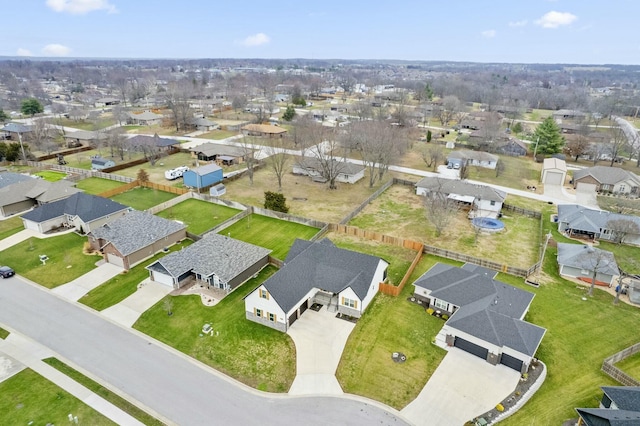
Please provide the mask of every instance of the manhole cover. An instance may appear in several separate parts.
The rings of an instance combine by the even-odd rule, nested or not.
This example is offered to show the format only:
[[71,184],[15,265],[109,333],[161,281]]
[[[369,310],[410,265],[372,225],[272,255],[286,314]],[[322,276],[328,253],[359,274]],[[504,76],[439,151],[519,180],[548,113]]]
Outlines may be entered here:
[[407,358],[406,355],[400,352],[395,352],[393,353],[392,354],[392,360],[397,363],[401,363],[405,362]]

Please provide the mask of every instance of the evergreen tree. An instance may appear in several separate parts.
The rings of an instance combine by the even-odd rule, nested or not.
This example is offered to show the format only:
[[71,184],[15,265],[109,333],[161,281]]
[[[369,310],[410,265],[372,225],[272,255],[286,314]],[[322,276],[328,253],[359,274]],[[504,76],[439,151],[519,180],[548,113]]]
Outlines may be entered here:
[[562,152],[565,141],[560,129],[552,117],[548,117],[536,128],[533,136],[537,144],[537,153],[542,154],[553,154]]
[[282,116],[283,120],[287,121],[291,121],[294,117],[296,113],[294,107],[290,105],[288,106],[287,106],[285,111]]
[[0,122],[4,122],[8,120],[9,120],[9,116],[5,113],[3,109],[0,109]]
[[37,99],[33,98],[29,98],[22,101],[21,108],[21,112],[26,115],[30,115],[33,116],[38,113],[43,113],[44,109],[41,103]]
[[275,211],[286,213],[289,211],[289,207],[286,204],[286,199],[283,194],[269,191],[265,191],[265,199],[264,208]]

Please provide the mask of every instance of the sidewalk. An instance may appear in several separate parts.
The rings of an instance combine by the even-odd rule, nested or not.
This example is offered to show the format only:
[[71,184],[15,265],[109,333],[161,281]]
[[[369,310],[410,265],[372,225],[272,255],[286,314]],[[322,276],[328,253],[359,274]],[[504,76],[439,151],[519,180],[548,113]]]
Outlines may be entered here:
[[87,293],[105,282],[121,273],[123,270],[121,267],[111,264],[103,260],[97,261],[98,267],[70,282],[52,289],[52,292],[59,294],[69,300],[74,301],[78,300]]
[[2,354],[5,354],[14,360],[20,360],[19,362],[39,374],[66,391],[73,395],[84,403],[119,425],[143,426],[143,424],[131,416],[112,404],[57,370],[41,360],[55,355],[42,346],[19,335],[13,332],[4,340],[0,339],[0,359],[3,359]]
[[102,315],[117,323],[126,327],[131,327],[144,312],[149,309],[168,294],[174,291],[172,287],[145,279],[138,287],[136,292],[119,303],[101,311]]

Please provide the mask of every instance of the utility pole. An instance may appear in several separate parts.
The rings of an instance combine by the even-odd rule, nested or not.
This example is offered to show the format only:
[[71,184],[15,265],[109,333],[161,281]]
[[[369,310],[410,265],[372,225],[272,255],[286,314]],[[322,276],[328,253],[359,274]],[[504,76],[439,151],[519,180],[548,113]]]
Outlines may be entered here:
[[540,273],[543,266],[544,259],[549,240],[553,237],[550,231],[546,236],[546,239],[544,243],[539,264],[539,266],[536,272],[536,284],[540,284],[539,279],[540,281]]
[[537,152],[540,136],[538,136],[536,142],[536,144],[534,150],[534,162],[536,159]]

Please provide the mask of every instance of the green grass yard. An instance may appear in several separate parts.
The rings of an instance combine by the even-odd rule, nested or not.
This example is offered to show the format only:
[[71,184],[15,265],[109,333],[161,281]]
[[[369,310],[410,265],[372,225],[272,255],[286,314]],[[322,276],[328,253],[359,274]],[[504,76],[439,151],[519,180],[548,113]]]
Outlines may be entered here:
[[262,247],[273,250],[271,256],[284,261],[291,246],[296,238],[304,239],[308,240],[318,232],[316,228],[293,222],[286,221],[256,214],[252,214],[231,225],[218,233]]
[[176,197],[176,194],[144,187],[138,187],[126,192],[115,195],[111,199],[117,202],[131,207],[137,210],[143,211]]
[[182,221],[187,227],[188,232],[198,235],[214,227],[237,214],[241,211],[222,205],[215,204],[195,199],[189,199],[158,213],[157,215],[164,218]]
[[[139,283],[149,277],[149,271],[144,268],[167,254],[159,253],[150,259],[135,266],[129,270],[114,277],[89,292],[79,299],[78,302],[99,311],[103,310],[120,302],[135,292]],[[192,240],[184,240],[168,248],[170,252],[177,251],[191,244]]]
[[6,238],[23,230],[24,228],[22,219],[17,215],[4,220],[0,220],[0,240]]
[[640,379],[640,353],[637,353],[615,364],[617,367],[637,380]]
[[0,327],[0,339],[5,339],[9,336],[10,332]]
[[105,417],[78,399],[30,369],[26,369],[4,381],[0,383],[0,425],[46,425],[50,424],[65,425],[70,424],[68,418],[69,412],[78,417],[78,424],[99,426],[116,424]]
[[[0,264],[11,266],[17,273],[47,288],[53,288],[71,281],[90,271],[96,267],[95,263],[101,258],[94,255],[87,255],[83,253],[83,245],[88,239],[73,233],[42,239],[32,237],[5,250],[0,253]],[[39,259],[40,254],[48,255],[49,259],[44,266]]]
[[65,178],[67,173],[52,171],[44,170],[46,171],[42,171],[34,173],[34,175],[39,176],[45,180],[48,181],[53,182],[61,180]]
[[[295,347],[290,337],[286,334],[245,319],[245,314],[243,297],[275,272],[276,268],[268,266],[254,279],[250,280],[225,297],[221,302],[212,307],[207,307],[202,304],[200,296],[196,295],[180,296],[166,296],[173,302],[172,315],[168,316],[164,308],[164,299],[145,312],[135,324],[134,328],[151,336],[252,387],[269,392],[287,392],[296,374]],[[210,323],[217,334],[213,336],[201,336],[201,329],[204,323]]]
[[122,182],[101,178],[91,177],[82,180],[77,183],[76,187],[85,191],[86,193],[96,195],[110,190],[126,184]]

